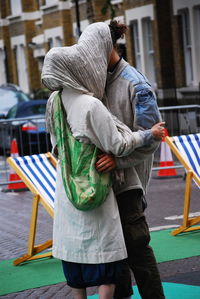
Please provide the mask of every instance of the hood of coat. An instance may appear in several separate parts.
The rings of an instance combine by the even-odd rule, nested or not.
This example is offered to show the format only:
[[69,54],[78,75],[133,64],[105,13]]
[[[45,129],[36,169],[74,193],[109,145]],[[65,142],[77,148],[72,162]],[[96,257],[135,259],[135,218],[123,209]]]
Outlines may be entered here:
[[46,54],[42,71],[42,82],[49,90],[59,90],[66,86],[71,87],[84,93],[91,93],[99,99],[102,99],[106,83],[107,71],[109,61],[113,46],[109,26],[101,21],[90,25],[84,30],[79,39],[77,44],[69,47],[57,47],[53,48]]

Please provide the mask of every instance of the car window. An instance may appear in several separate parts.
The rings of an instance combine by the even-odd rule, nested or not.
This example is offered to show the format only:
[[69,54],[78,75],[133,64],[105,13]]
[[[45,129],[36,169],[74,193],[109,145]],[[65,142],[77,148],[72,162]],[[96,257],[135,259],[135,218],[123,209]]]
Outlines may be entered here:
[[4,89],[0,89],[0,105],[2,110],[6,110],[13,106],[19,102],[29,101],[29,98],[24,93],[17,91],[16,92],[9,90]]
[[18,109],[17,113],[17,117],[22,117],[38,115],[44,115],[45,113],[46,108],[46,104],[39,104],[37,105],[33,105],[24,107],[20,109]]
[[44,104],[40,104],[42,105],[36,105],[31,107],[32,109],[31,110],[32,114],[45,114],[46,109],[46,105]]
[[16,116],[17,109],[17,105],[14,105],[8,112],[6,118],[10,119],[11,118],[15,118]]

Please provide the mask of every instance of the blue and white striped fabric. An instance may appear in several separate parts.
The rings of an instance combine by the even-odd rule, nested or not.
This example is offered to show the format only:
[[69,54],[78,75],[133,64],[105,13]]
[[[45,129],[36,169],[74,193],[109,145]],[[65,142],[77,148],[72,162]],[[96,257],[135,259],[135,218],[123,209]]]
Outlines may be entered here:
[[14,158],[15,162],[19,166],[41,194],[53,209],[54,207],[55,190],[56,184],[56,170],[48,159],[45,154],[37,154],[39,155],[34,155]]
[[193,134],[177,136],[173,137],[175,143],[180,152],[185,158],[193,170],[197,175],[199,178],[200,176],[200,133],[196,134]]

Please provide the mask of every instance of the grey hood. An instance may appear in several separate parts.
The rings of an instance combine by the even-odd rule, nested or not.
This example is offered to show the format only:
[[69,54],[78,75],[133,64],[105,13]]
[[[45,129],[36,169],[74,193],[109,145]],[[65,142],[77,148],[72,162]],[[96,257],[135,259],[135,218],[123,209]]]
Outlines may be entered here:
[[69,86],[84,93],[91,93],[99,99],[102,99],[105,88],[108,64],[113,46],[109,26],[101,21],[90,25],[86,28],[80,37],[77,44],[69,47],[59,47],[53,48],[46,54],[42,71],[42,82],[49,90],[60,90],[64,86]]

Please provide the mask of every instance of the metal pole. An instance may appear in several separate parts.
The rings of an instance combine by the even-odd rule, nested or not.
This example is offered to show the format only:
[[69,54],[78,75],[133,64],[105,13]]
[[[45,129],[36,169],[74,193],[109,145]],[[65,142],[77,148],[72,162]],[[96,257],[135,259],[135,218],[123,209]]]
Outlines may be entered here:
[[79,0],[75,0],[75,3],[76,17],[77,28],[78,36],[82,35],[81,34],[80,24],[80,20],[79,5]]

